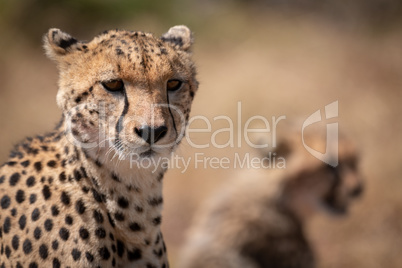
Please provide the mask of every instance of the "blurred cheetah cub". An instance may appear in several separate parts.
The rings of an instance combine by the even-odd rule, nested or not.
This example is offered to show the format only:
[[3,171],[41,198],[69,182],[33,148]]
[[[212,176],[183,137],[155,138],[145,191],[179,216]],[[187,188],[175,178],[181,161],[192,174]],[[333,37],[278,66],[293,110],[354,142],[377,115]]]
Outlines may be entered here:
[[[357,155],[353,145],[346,140],[341,138],[339,142],[339,165],[334,168],[311,156],[303,147],[300,140],[300,136],[295,135],[284,140],[276,147],[277,156],[282,156],[286,158],[286,169],[278,170],[249,170],[226,186],[205,205],[195,219],[195,223],[190,231],[187,243],[183,246],[182,261],[179,267],[186,268],[216,267],[245,268],[269,267],[276,268],[308,268],[315,267],[314,255],[303,230],[303,223],[316,212],[325,210],[335,214],[345,214],[352,199],[357,198],[361,194],[363,187],[357,171]],[[314,144],[314,148],[325,148],[325,140],[316,134],[304,138],[308,144]]]

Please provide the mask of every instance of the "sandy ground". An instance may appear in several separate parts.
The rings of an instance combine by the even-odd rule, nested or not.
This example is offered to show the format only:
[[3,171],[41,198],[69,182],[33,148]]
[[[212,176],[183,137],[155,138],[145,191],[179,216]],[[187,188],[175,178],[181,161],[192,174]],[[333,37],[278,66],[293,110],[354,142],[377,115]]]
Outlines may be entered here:
[[[237,128],[238,101],[242,107],[242,127],[252,115],[262,115],[272,122],[272,116],[286,115],[286,121],[299,120],[334,101],[339,101],[339,128],[356,141],[361,152],[361,170],[366,180],[366,191],[364,197],[353,208],[348,218],[337,219],[324,216],[315,218],[308,226],[308,231],[318,253],[321,267],[339,267],[392,268],[401,267],[400,249],[402,245],[402,178],[402,147],[401,143],[402,125],[402,72],[402,35],[397,33],[379,34],[363,34],[358,31],[343,31],[319,21],[309,20],[256,19],[244,24],[236,31],[228,24],[217,25],[213,34],[205,30],[198,33],[198,42],[194,51],[199,70],[200,87],[194,102],[192,116],[201,115],[212,121],[212,132],[229,125],[225,120],[214,120],[214,116],[230,116]],[[38,50],[19,45],[0,57],[0,80],[2,84],[0,92],[0,160],[4,161],[12,145],[27,135],[32,135],[51,129],[56,123],[60,115],[55,103],[57,84],[57,72],[55,66]],[[165,180],[165,207],[163,221],[163,229],[173,268],[179,256],[179,249],[184,240],[185,233],[197,208],[216,188],[228,183],[237,170],[232,168],[197,167],[192,163],[186,172],[179,168],[170,169]],[[196,153],[202,153],[206,156],[228,157],[233,160],[235,153],[244,154],[253,150],[242,140],[242,145],[222,149],[214,148],[196,149],[185,141],[177,155],[194,158]],[[193,134],[189,136],[194,143],[203,144],[211,142],[212,133]],[[216,136],[218,142],[224,145],[229,135],[223,133]],[[202,122],[196,120],[191,127],[205,127]]]

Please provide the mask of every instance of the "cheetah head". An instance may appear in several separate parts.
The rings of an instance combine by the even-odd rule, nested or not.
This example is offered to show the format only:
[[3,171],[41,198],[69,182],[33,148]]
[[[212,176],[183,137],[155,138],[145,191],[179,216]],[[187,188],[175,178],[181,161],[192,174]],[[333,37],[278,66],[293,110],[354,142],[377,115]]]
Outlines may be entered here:
[[136,154],[143,158],[169,155],[183,138],[188,120],[192,101],[198,86],[195,67],[191,59],[192,33],[186,26],[174,26],[159,39],[148,33],[114,30],[102,33],[89,42],[79,41],[68,34],[56,29],[50,29],[44,38],[44,46],[47,55],[56,62],[59,70],[59,89],[56,102],[63,112],[66,133],[71,141],[85,149],[90,156],[101,162],[107,162],[117,155],[123,160],[130,154]]
[[[293,134],[282,138],[275,149],[275,153],[277,157],[284,157],[286,160],[286,179],[283,180],[283,186],[282,201],[298,215],[304,218],[319,212],[328,212],[332,215],[345,215],[353,201],[363,193],[363,182],[361,174],[358,169],[358,153],[354,144],[344,136],[340,136],[337,144],[338,158],[339,165],[333,167],[313,157],[303,146],[300,131]],[[311,134],[305,135],[304,139],[306,143],[322,151],[325,151],[327,141],[324,134],[318,131]],[[334,148],[335,144],[330,144],[328,148],[329,152],[335,152]]]

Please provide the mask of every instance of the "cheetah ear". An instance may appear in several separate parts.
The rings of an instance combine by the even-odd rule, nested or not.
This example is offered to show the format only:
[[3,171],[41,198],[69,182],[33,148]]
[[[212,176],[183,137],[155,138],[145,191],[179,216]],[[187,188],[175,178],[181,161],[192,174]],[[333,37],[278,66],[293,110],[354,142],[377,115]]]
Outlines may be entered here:
[[188,27],[183,25],[180,25],[172,27],[166,33],[162,35],[161,40],[165,42],[167,42],[180,49],[186,51],[190,50],[191,47],[193,43],[193,40],[192,33]]
[[78,40],[71,36],[67,33],[61,31],[61,30],[54,28],[48,30],[48,33],[44,37],[44,46],[46,53],[48,57],[55,60],[59,57],[67,54],[80,46],[82,44]]

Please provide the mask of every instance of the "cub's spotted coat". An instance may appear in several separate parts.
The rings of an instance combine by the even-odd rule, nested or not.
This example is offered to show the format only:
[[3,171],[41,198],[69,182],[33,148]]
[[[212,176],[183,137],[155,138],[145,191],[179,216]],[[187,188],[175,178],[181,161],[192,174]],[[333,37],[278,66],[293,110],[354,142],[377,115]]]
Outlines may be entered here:
[[27,139],[15,147],[8,161],[0,168],[0,267],[168,267],[166,249],[160,229],[162,202],[162,179],[166,170],[163,166],[146,168],[136,165],[130,165],[130,154],[140,160],[170,156],[183,136],[193,98],[198,86],[190,51],[192,40],[191,31],[186,26],[174,26],[159,39],[148,33],[115,30],[104,32],[88,43],[82,42],[57,29],[51,29],[44,38],[46,54],[57,63],[60,73],[57,103],[63,112],[63,118],[55,130],[49,134]]

